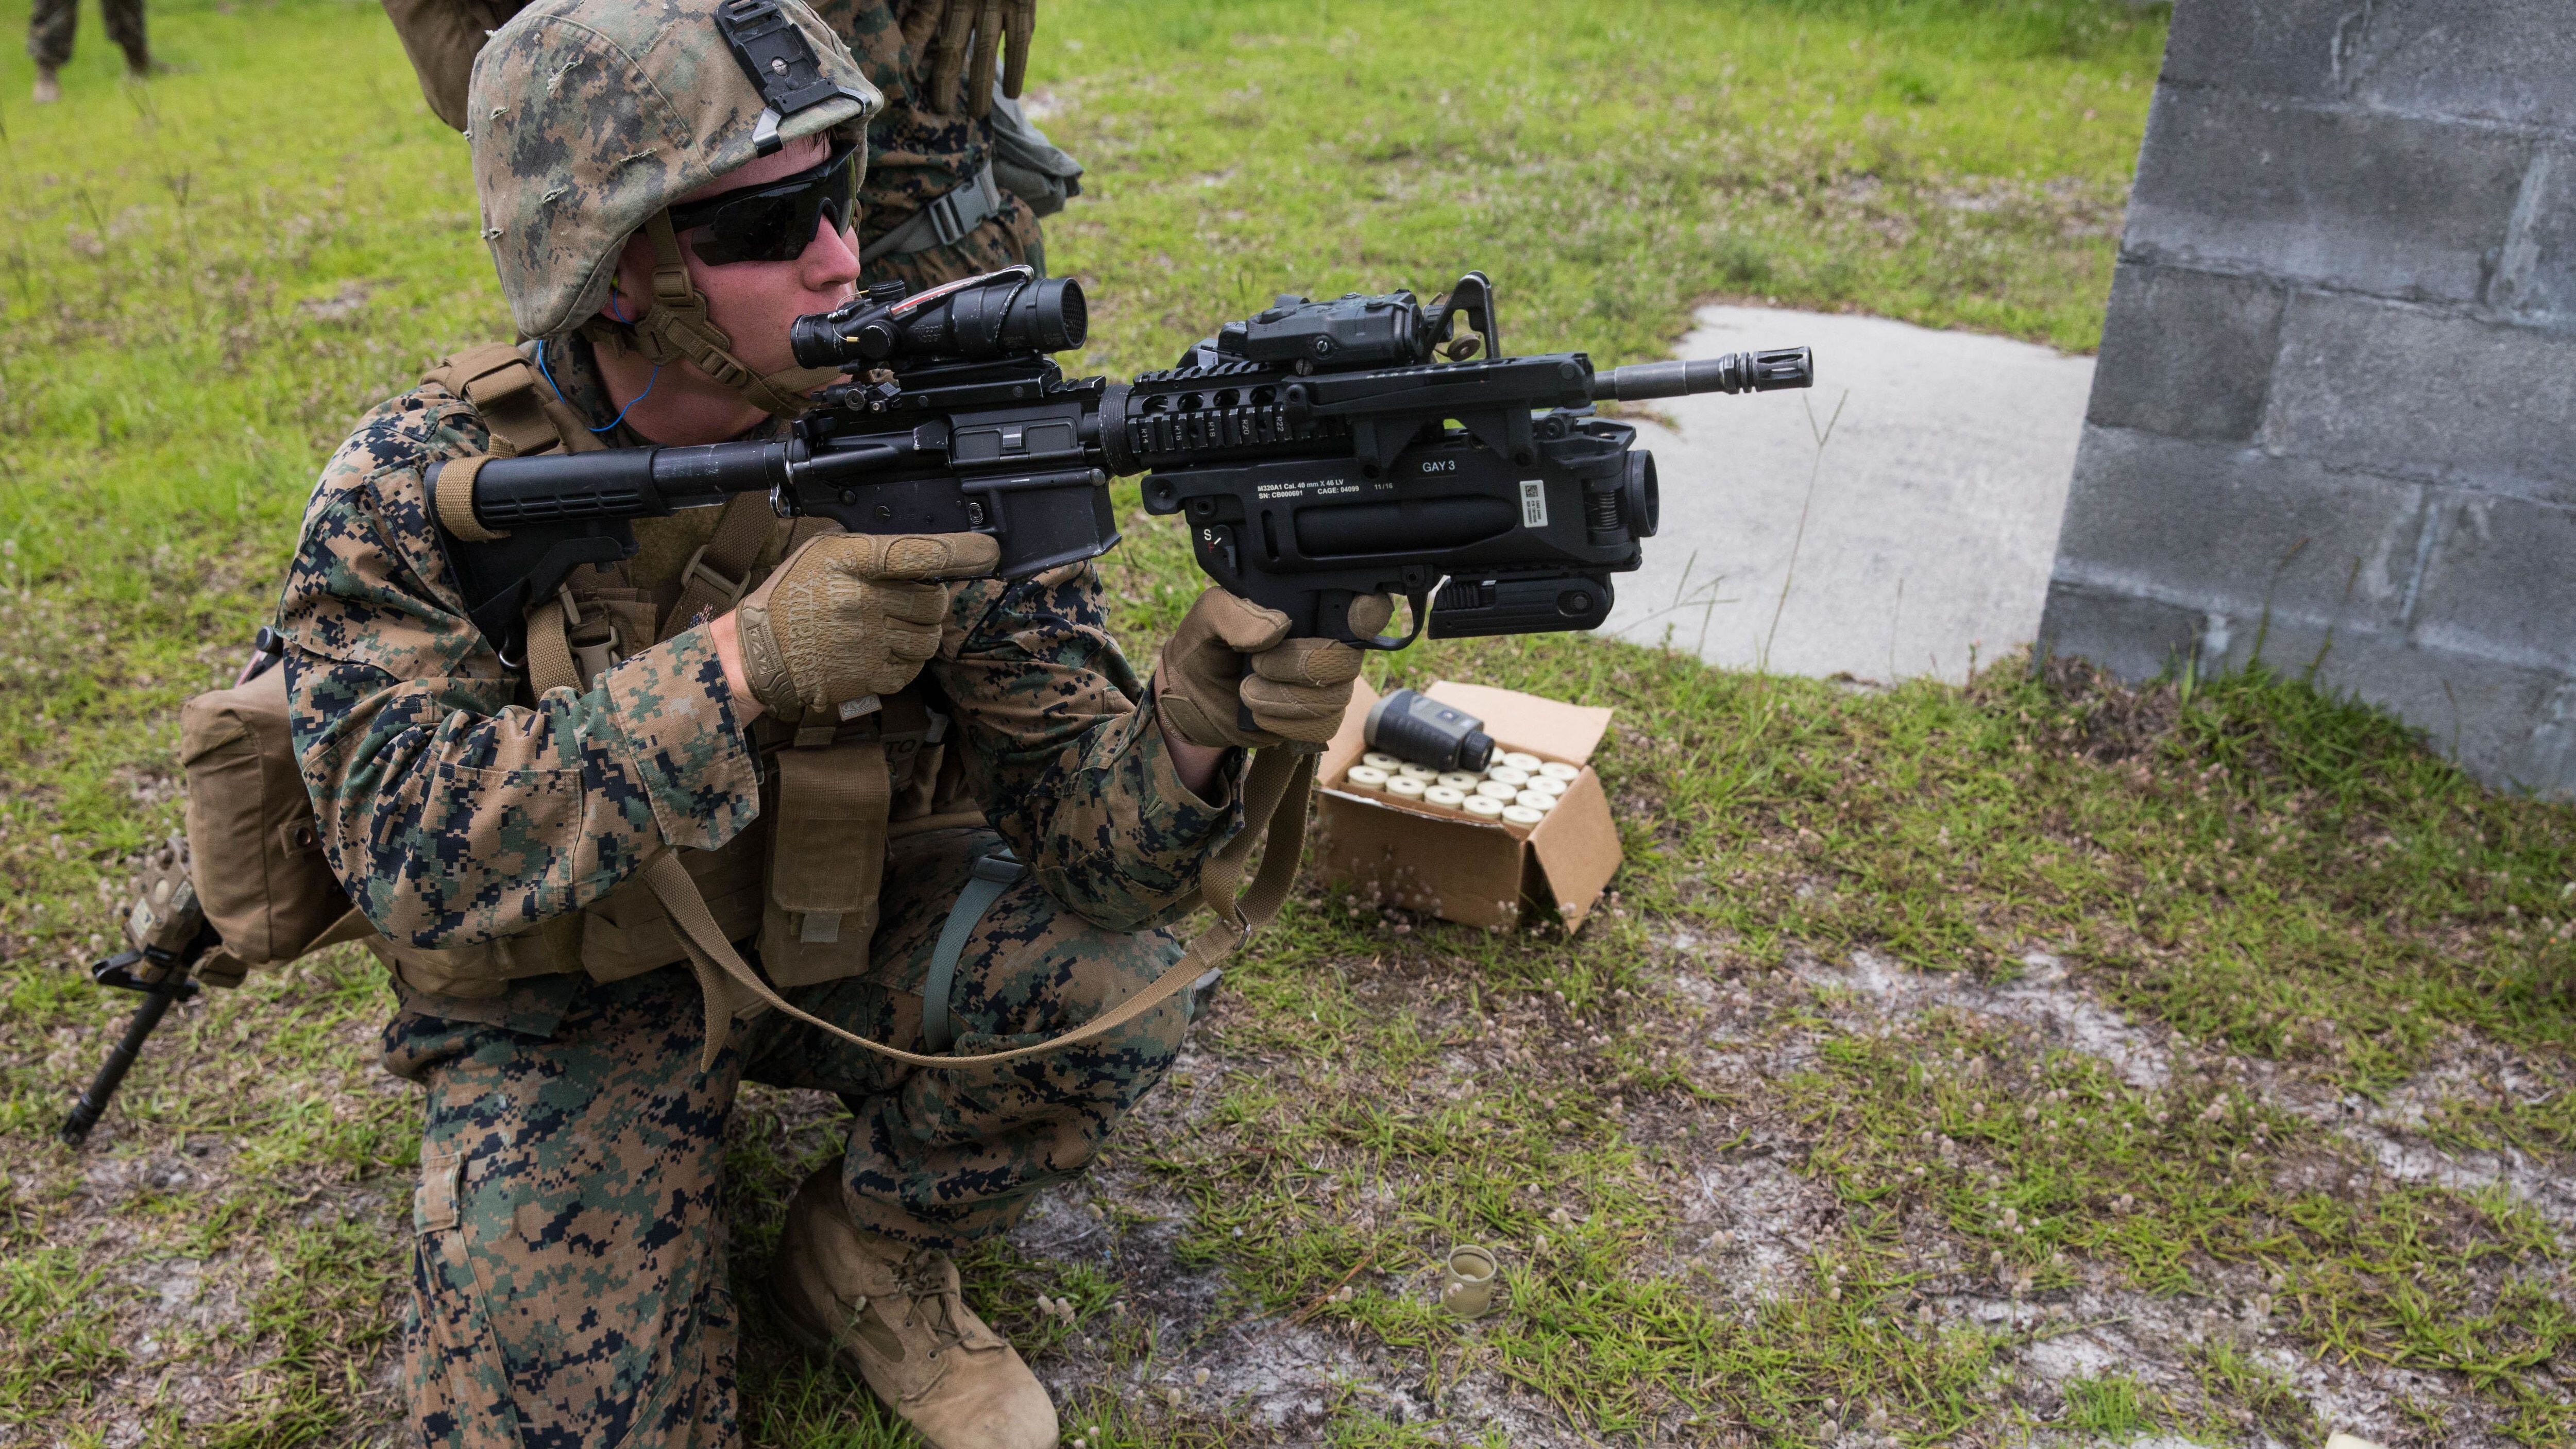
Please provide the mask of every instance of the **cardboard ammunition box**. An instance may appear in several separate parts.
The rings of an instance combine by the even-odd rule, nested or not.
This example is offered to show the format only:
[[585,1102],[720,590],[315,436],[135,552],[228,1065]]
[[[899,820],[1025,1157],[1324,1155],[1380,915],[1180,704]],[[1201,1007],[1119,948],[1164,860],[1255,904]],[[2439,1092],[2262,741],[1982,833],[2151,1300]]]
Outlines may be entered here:
[[1512,825],[1348,785],[1346,774],[1366,752],[1362,724],[1379,695],[1363,680],[1357,683],[1348,713],[1318,764],[1324,877],[1350,884],[1361,898],[1421,911],[1467,925],[1508,929],[1552,905],[1568,932],[1580,927],[1623,858],[1605,792],[1589,762],[1612,718],[1611,709],[1580,706],[1504,689],[1442,680],[1423,693],[1482,719],[1500,752],[1521,751],[1581,770],[1555,806],[1535,827]]

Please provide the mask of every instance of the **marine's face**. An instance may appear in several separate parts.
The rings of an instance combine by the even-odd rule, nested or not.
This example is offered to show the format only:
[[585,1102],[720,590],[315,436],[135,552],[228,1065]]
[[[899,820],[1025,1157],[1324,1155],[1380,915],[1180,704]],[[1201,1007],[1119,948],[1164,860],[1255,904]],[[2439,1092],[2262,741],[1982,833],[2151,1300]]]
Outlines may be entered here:
[[[715,265],[702,260],[685,233],[680,244],[693,281],[708,303],[710,319],[732,339],[732,353],[763,375],[795,366],[788,342],[788,328],[797,317],[830,309],[851,298],[859,272],[854,210],[847,229],[835,229],[829,217],[817,217],[812,238],[798,257],[776,261],[748,260]],[[677,206],[776,182],[824,162],[830,148],[821,136],[790,141],[779,151],[723,175],[681,198]],[[617,294],[610,299],[610,315],[633,320],[650,304],[653,257],[650,241],[640,233],[629,239],[621,256]]]

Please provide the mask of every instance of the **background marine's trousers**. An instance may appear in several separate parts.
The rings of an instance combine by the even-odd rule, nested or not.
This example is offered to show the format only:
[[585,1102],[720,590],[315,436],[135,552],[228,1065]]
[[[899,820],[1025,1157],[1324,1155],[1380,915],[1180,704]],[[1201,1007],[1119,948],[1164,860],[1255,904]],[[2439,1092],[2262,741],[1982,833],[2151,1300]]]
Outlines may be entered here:
[[[1185,996],[1098,1041],[992,1068],[950,1072],[902,1067],[769,1012],[740,1026],[713,1072],[699,1072],[703,1007],[685,966],[586,989],[547,1038],[407,1014],[387,1028],[387,1065],[429,1087],[422,1182],[415,1199],[414,1321],[406,1322],[405,1391],[418,1441],[428,1445],[729,1445],[734,1441],[736,1312],[728,1285],[721,1201],[725,1125],[740,1080],[839,1092],[856,1110],[844,1158],[850,1204],[861,1225],[897,1238],[951,1248],[1007,1229],[1043,1187],[1076,1174],[1177,1055],[1186,1023]],[[1070,1030],[1144,988],[1181,955],[1171,933],[1114,934],[1081,922],[1024,875],[987,909],[960,959],[950,1000],[958,1054],[995,1051]],[[994,834],[956,829],[905,840],[887,869],[869,973],[786,993],[804,1010],[877,1040],[919,1051],[920,988],[946,915]]]
[[[78,0],[33,0],[27,49],[32,60],[43,70],[60,70],[72,59],[76,31]],[[149,65],[144,0],[101,0],[105,28],[110,39],[124,52],[130,70],[141,71]]]

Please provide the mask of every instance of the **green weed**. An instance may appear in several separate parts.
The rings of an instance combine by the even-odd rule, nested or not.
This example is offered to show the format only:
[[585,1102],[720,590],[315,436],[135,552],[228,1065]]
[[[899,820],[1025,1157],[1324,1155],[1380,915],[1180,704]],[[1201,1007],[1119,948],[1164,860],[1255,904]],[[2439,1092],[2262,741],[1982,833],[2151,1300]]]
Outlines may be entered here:
[[2153,1426],[2155,1419],[2147,1408],[2153,1396],[2126,1374],[2070,1380],[2063,1388],[2066,1407],[2063,1422],[2067,1428],[2111,1439],[2127,1439]]

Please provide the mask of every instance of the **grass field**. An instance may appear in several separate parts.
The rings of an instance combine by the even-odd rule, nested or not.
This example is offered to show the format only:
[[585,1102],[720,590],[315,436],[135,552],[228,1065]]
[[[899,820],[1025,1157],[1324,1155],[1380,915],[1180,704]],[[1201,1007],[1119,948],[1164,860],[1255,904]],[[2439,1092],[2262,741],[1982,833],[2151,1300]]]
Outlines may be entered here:
[[[2576,1423],[2567,1371],[2576,812],[2482,793],[2384,720],[2269,675],[2127,692],[2067,668],[1881,691],[1718,672],[1652,650],[1559,640],[1418,648],[1388,682],[1467,676],[1618,707],[1603,757],[1630,859],[1612,903],[1577,935],[1487,936],[1314,891],[1243,961],[1184,1064],[1093,1177],[973,1263],[973,1290],[1051,1381],[1085,1444],[1713,1443],[2318,1442],[2329,1424],[2408,1444],[2566,1443]],[[74,969],[108,944],[106,898],[129,855],[175,826],[175,705],[225,672],[265,609],[311,475],[352,416],[448,348],[502,331],[458,141],[428,117],[375,6],[294,3],[156,8],[155,39],[178,73],[130,88],[92,26],[59,108],[28,108],[24,60],[0,61],[0,308],[0,1443],[340,1444],[384,1436],[418,1105],[371,1053],[390,998],[362,957],[321,957],[178,1012],[86,1154],[50,1137],[122,1014]],[[2077,0],[1404,4],[1051,0],[1033,78],[1046,126],[1095,169],[1050,250],[1095,296],[1091,369],[1143,368],[1277,291],[1440,285],[1472,265],[1499,279],[1516,350],[1579,345],[1612,362],[1659,354],[1704,296],[1852,308],[2090,348],[2162,36],[2159,19]],[[736,1273],[764,1265],[780,1195],[832,1145],[833,1103],[753,1090],[735,1126]],[[745,1425],[760,1444],[902,1443],[856,1385],[795,1363],[752,1315]],[[1177,536],[1137,516],[1108,573],[1140,655],[1195,591]],[[1465,1325],[1429,1307],[1427,1271],[1459,1240],[1501,1250],[1508,1309]]]

